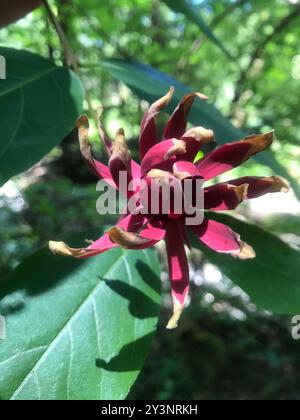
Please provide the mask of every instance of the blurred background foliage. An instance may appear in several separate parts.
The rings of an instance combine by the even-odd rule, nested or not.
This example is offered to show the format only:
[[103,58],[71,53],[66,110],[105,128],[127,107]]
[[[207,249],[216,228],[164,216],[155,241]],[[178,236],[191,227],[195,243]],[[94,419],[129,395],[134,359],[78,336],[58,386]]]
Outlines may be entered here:
[[[118,82],[101,65],[101,60],[114,57],[137,60],[168,73],[187,85],[206,94],[235,125],[251,132],[275,128],[278,139],[272,147],[277,158],[296,179],[300,180],[300,120],[299,105],[300,71],[300,2],[296,0],[274,0],[270,3],[259,0],[213,0],[193,1],[195,9],[230,53],[231,58],[203,34],[197,25],[159,0],[111,0],[104,2],[93,0],[65,0],[58,2],[50,2],[74,51],[93,109],[101,104],[105,107],[104,120],[111,134],[122,125],[133,148],[137,143],[139,124],[147,104]],[[299,399],[300,377],[299,371],[300,363],[299,342],[293,341],[290,334],[291,323],[289,317],[279,317],[257,309],[243,292],[226,278],[198,252],[190,254],[192,282],[192,299],[180,328],[175,332],[166,332],[164,327],[170,308],[166,269],[162,273],[165,289],[160,328],[150,356],[131,394],[130,398],[183,399],[193,398],[244,399]],[[96,214],[95,204],[98,194],[95,189],[95,180],[82,161],[74,131],[37,166],[6,184],[0,191],[0,276],[4,276],[23,259],[44,244],[50,238],[58,238],[112,221]],[[67,59],[44,8],[39,9],[0,31],[0,45],[18,48],[25,48],[49,58],[57,64],[67,64]],[[241,216],[267,227],[295,247],[300,248],[299,203],[291,192],[283,202],[282,197],[255,200],[252,204],[243,204],[238,211]],[[235,171],[238,176],[270,174],[269,169],[250,162]],[[104,160],[104,154],[92,130],[96,151]],[[163,249],[159,249],[163,261]]]

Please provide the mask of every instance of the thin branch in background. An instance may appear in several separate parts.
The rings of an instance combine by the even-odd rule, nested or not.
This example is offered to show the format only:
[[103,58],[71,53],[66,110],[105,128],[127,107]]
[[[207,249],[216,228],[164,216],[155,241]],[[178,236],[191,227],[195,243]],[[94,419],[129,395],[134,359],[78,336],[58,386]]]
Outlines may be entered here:
[[50,21],[55,29],[56,32],[59,38],[61,44],[63,48],[67,64],[70,67],[79,75],[80,72],[76,57],[75,56],[70,45],[68,40],[62,28],[62,27],[53,11],[52,10],[47,0],[42,0]]
[[42,0],[48,14],[49,19],[51,22],[59,38],[61,45],[63,49],[67,64],[71,68],[72,68],[77,75],[80,79],[84,87],[86,100],[88,104],[89,110],[94,120],[97,128],[99,123],[98,118],[97,112],[93,108],[92,104],[92,100],[88,89],[85,87],[82,73],[81,72],[79,64],[70,44],[64,31],[58,19],[52,10],[47,0]]
[[[200,35],[193,43],[186,53],[179,58],[176,68],[175,72],[183,70],[187,65],[189,60],[189,56],[196,52],[207,39],[207,37],[201,33]],[[224,19],[238,7],[239,7],[246,3],[249,0],[238,0],[226,8],[225,8],[223,12],[213,18],[210,27],[213,31]]]
[[271,41],[279,36],[283,32],[287,29],[290,23],[297,18],[300,14],[300,5],[298,5],[286,16],[276,25],[271,33],[258,43],[252,54],[248,64],[242,71],[240,75],[239,79],[236,84],[236,88],[234,97],[232,103],[232,108],[238,102],[243,92],[244,85],[253,66],[256,60],[262,56],[267,46]]

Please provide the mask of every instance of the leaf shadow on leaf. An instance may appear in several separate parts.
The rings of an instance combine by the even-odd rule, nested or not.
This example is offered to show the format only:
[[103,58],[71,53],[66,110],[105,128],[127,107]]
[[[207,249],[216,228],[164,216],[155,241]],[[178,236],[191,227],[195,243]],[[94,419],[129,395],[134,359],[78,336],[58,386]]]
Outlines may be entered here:
[[108,280],[104,279],[103,280],[110,289],[117,293],[121,296],[129,301],[129,310],[132,316],[136,318],[143,319],[154,317],[156,316],[158,311],[159,305],[148,297],[138,289],[125,283],[121,280],[116,279],[112,279]]
[[[105,279],[101,278],[110,289],[129,301],[129,310],[132,316],[141,319],[151,318],[156,316],[159,309],[159,304],[152,300],[137,288],[119,279]],[[158,294],[161,292],[161,282],[159,278],[151,268],[147,264],[140,260],[135,265],[138,272],[142,280]]]
[[159,294],[161,293],[161,280],[149,266],[142,261],[140,260],[135,264],[136,268],[140,275],[143,281],[150,286],[153,290]]
[[154,333],[152,332],[124,346],[117,355],[112,358],[107,362],[102,359],[96,359],[96,364],[95,362],[97,368],[112,372],[126,372],[139,371],[144,361],[144,357],[145,353],[148,353],[153,337]]

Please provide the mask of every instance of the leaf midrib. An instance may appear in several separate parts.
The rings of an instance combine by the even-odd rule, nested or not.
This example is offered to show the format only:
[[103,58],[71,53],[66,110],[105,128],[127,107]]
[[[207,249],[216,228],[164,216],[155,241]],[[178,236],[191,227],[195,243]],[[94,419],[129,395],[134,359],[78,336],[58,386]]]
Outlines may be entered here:
[[[22,388],[22,387],[30,377],[37,367],[38,368],[43,359],[44,359],[55,343],[69,326],[69,325],[72,320],[78,313],[88,300],[92,298],[93,294],[97,291],[99,286],[103,283],[100,280],[84,299],[70,317],[66,323],[59,331],[49,344],[46,349],[35,364],[30,370],[22,381],[18,387],[8,399],[12,400],[16,397],[18,393]],[[104,276],[114,269],[120,262],[123,256],[125,255],[121,249],[121,253],[115,261],[106,270],[101,276]]]

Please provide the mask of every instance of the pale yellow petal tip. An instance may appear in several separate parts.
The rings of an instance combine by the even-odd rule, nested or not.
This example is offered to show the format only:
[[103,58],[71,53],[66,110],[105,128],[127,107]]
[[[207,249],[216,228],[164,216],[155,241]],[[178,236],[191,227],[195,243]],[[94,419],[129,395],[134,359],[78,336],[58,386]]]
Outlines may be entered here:
[[172,95],[173,95],[173,94],[175,90],[175,88],[172,84],[169,88],[169,89],[168,93]]
[[88,129],[89,127],[89,121],[87,116],[83,114],[78,117],[76,121],[76,125],[78,129],[83,127],[84,128]]
[[48,246],[49,244],[49,248],[53,254],[58,255],[66,255],[68,252],[68,246],[63,242],[49,241]]
[[48,246],[49,244],[49,248],[53,254],[62,256],[75,257],[79,257],[82,253],[82,249],[78,249],[70,248],[66,243],[62,242],[49,241]]
[[290,184],[285,178],[278,176],[271,177],[273,184],[274,192],[279,192],[288,193],[290,190],[291,189]]
[[200,93],[201,92],[196,92],[196,95],[201,99],[205,101],[209,100],[209,97],[204,94]]
[[252,259],[256,257],[256,254],[253,248],[248,244],[244,242],[241,242],[241,247],[239,251],[235,256],[242,260]]
[[180,318],[184,308],[184,305],[181,305],[179,302],[175,301],[174,303],[173,314],[168,323],[166,327],[166,329],[170,330],[174,329],[178,327],[178,322]]

